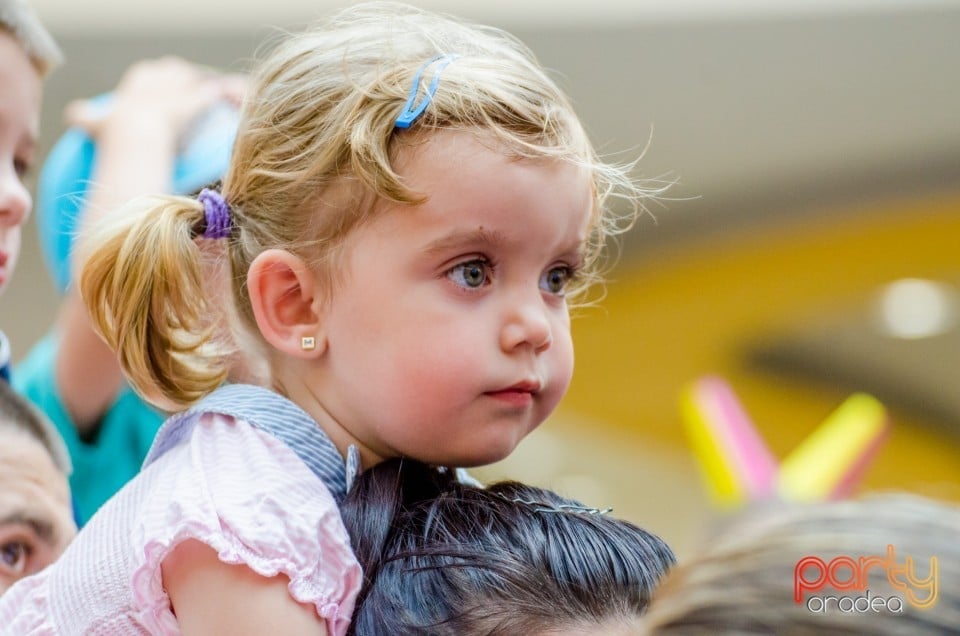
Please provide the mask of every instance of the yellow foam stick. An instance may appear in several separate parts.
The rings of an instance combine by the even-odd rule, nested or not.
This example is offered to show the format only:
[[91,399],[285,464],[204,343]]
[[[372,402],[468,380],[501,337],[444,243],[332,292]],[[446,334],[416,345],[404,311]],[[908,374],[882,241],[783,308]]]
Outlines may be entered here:
[[777,464],[729,385],[719,377],[704,377],[688,385],[681,394],[681,413],[687,435],[712,498],[722,507],[732,507],[753,499],[761,499],[771,495],[775,491]]
[[778,479],[778,493],[784,499],[798,501],[815,501],[840,498],[849,494],[884,441],[889,428],[888,414],[882,404],[870,395],[859,393],[851,396],[838,407],[812,434],[799,444],[781,464]]

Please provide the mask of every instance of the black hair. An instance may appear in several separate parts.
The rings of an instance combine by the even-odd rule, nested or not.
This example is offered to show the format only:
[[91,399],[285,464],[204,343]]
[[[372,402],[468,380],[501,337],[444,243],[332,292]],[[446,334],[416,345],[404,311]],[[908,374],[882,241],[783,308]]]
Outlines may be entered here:
[[365,576],[349,632],[355,636],[417,634],[468,636],[522,634],[573,626],[635,621],[646,609],[655,586],[676,558],[663,540],[629,522],[592,510],[551,491],[515,482],[502,482],[483,488],[457,482],[455,474],[409,460],[398,459],[385,461],[360,475],[340,510]]

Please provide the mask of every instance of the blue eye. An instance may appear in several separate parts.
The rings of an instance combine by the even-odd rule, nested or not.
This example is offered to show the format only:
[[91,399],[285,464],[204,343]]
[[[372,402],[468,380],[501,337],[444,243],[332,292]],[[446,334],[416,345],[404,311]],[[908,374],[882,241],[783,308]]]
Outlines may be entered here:
[[573,270],[568,266],[559,266],[550,269],[544,273],[539,284],[542,290],[555,295],[562,295],[573,276]]
[[490,282],[490,268],[489,263],[481,259],[476,259],[456,265],[448,271],[447,276],[457,284],[465,288],[474,289],[482,287]]

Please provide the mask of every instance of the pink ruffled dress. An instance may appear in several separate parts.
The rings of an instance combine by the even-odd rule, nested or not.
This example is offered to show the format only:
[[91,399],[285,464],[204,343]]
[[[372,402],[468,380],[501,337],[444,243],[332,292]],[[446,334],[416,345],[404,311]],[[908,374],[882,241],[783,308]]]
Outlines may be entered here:
[[[160,564],[176,545],[186,539],[196,539],[214,548],[224,563],[243,564],[267,578],[283,573],[290,579],[289,592],[298,602],[312,604],[332,635],[345,634],[362,579],[360,566],[353,556],[332,490],[288,443],[242,419],[227,414],[198,411],[191,417],[163,426],[177,434],[169,436],[161,453],[152,453],[143,471],[104,505],[79,534],[59,560],[41,572],[18,582],[0,600],[0,634],[15,636],[58,634],[177,634],[181,633],[162,584]],[[333,490],[342,497],[345,485]]]

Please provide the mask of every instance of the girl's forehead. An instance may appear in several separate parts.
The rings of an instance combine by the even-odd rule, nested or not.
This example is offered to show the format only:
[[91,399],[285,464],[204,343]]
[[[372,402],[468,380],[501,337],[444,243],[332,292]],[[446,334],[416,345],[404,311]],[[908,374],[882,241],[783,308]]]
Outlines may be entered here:
[[486,187],[492,184],[507,185],[535,172],[547,180],[570,181],[592,192],[592,174],[571,158],[521,156],[505,143],[482,131],[452,129],[435,131],[427,135],[421,135],[414,142],[401,146],[394,162],[395,168],[408,186],[429,197],[452,187],[464,191],[476,191],[488,195],[501,194],[496,190],[490,190]]
[[444,131],[413,147],[404,161],[397,163],[397,171],[406,186],[423,197],[422,203],[412,205],[383,201],[376,224],[383,240],[391,243],[403,234],[407,239],[426,242],[426,251],[439,252],[445,248],[469,243],[507,246],[517,244],[529,249],[532,242],[549,251],[574,249],[585,239],[593,219],[593,190],[590,172],[575,163],[554,158],[518,158],[466,131]]
[[419,243],[445,239],[436,235],[449,233],[470,234],[498,238],[505,230],[512,242],[520,241],[529,248],[531,242],[543,242],[547,239],[569,251],[583,242],[596,223],[594,173],[577,160],[553,157],[520,157],[516,151],[486,131],[469,129],[413,130],[400,133],[391,150],[391,166],[415,202],[398,202],[353,178],[337,179],[325,189],[315,209],[318,219],[326,217],[325,223],[334,223],[337,216],[354,215],[359,223],[346,231],[344,238],[362,228],[375,229],[382,242],[396,244],[402,227],[407,241]]
[[533,155],[530,150],[522,152],[517,144],[510,143],[496,136],[492,131],[474,127],[437,128],[420,131],[401,131],[393,142],[393,163],[396,169],[402,170],[414,162],[423,161],[425,157],[438,157],[447,162],[467,160],[480,154],[486,154],[499,157],[509,161],[546,161],[551,159],[545,151],[542,157]]

